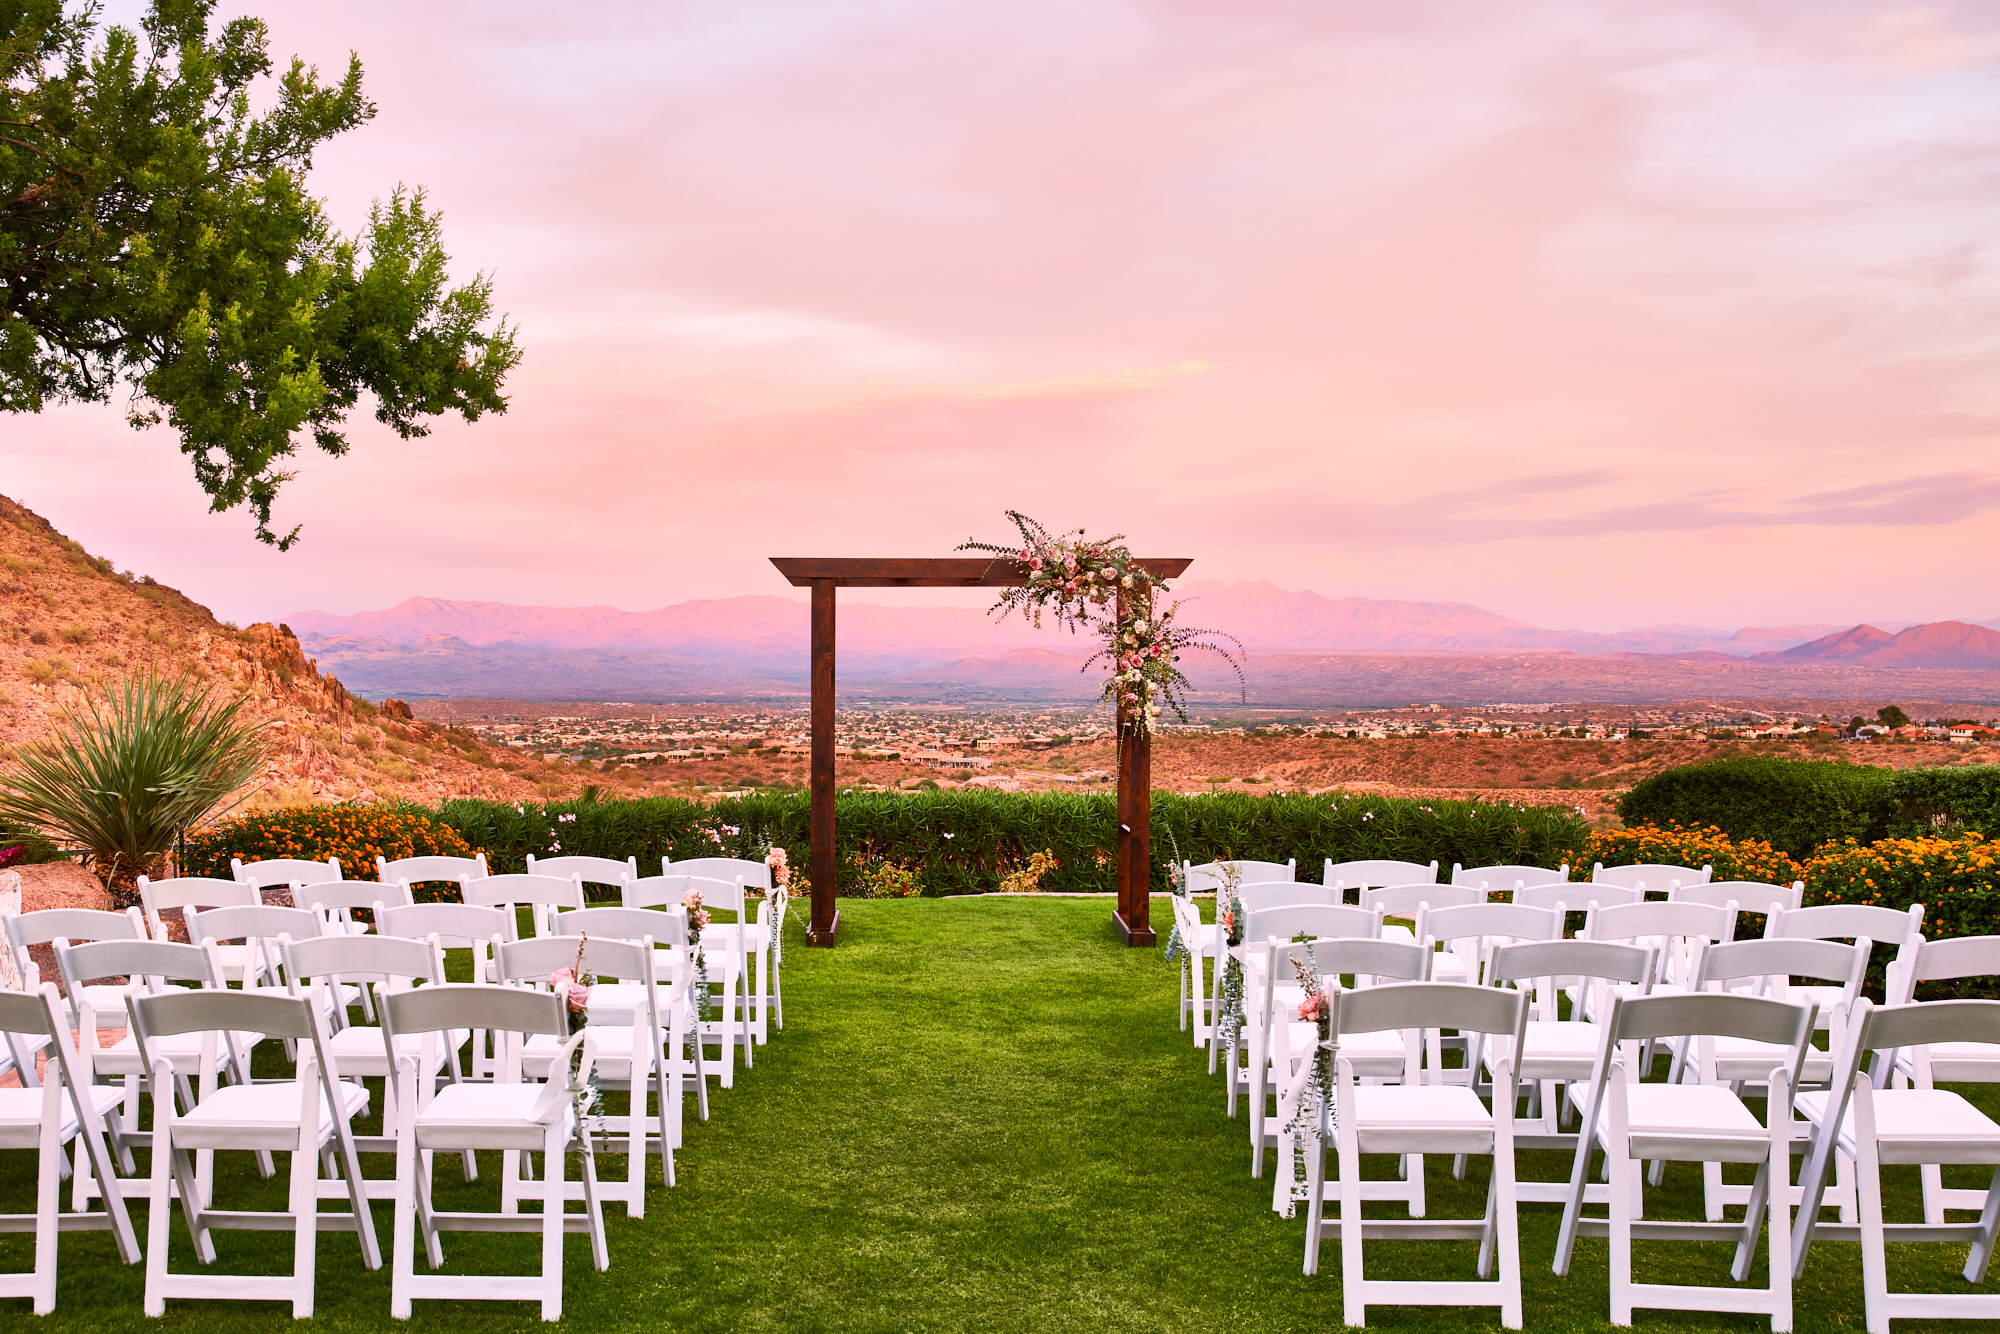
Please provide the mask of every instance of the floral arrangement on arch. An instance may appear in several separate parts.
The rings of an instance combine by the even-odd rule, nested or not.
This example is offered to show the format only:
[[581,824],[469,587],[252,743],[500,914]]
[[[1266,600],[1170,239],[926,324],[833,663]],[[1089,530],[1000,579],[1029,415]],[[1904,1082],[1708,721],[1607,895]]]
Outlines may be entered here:
[[1243,685],[1242,644],[1224,632],[1184,627],[1176,623],[1179,602],[1158,607],[1154,594],[1167,586],[1134,558],[1121,533],[1104,540],[1087,540],[1084,529],[1057,535],[1020,512],[1005,511],[1021,535],[1020,546],[967,541],[957,549],[987,552],[1000,561],[1018,562],[1026,571],[1027,583],[1005,590],[992,609],[1002,617],[1017,609],[1038,629],[1045,614],[1073,633],[1085,628],[1104,637],[1105,646],[1085,663],[1086,668],[1102,661],[1112,670],[1103,690],[1104,701],[1125,709],[1138,732],[1149,733],[1164,708],[1185,719],[1184,696],[1189,684],[1176,662],[1188,650],[1213,652],[1228,662]]

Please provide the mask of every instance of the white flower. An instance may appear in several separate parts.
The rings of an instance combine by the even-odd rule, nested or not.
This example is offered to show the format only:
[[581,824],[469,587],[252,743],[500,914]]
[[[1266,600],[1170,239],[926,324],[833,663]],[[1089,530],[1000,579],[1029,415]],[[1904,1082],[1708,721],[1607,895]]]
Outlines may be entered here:
[[954,839],[955,834],[951,832],[944,832],[943,837],[947,840]]

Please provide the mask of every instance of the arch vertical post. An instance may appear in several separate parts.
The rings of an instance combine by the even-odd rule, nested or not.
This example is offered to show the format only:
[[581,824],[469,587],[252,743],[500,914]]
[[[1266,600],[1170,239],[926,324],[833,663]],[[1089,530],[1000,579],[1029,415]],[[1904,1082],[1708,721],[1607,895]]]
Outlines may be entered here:
[[[1117,711],[1118,771],[1116,864],[1118,893],[1113,922],[1128,945],[1136,947],[1155,945],[1157,936],[1150,926],[1150,733],[1140,726],[1135,711],[1120,699]],[[1122,590],[1118,594],[1121,622],[1132,593]],[[1151,590],[1147,589],[1138,594],[1145,597],[1150,616]]]
[[835,666],[836,580],[816,577],[811,583],[810,848],[811,909],[808,936],[809,944],[832,947],[838,927],[837,896],[837,860],[835,854]]

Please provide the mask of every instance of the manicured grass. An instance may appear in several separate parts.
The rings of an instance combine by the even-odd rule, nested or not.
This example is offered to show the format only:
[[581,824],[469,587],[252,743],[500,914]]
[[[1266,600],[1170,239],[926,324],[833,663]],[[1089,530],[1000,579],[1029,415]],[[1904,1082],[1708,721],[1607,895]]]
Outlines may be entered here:
[[[607,1212],[612,1269],[595,1273],[583,1237],[568,1240],[565,1323],[584,1329],[875,1331],[1322,1330],[1340,1325],[1338,1247],[1328,1244],[1319,1278],[1300,1274],[1303,1223],[1270,1211],[1270,1179],[1251,1180],[1245,1119],[1225,1117],[1221,1089],[1173,1018],[1174,974],[1157,951],[1120,948],[1104,900],[959,899],[843,902],[839,948],[806,950],[795,918],[787,958],[788,1024],[728,1092],[713,1092],[713,1119],[690,1124],[676,1189],[655,1186],[643,1221]],[[277,1304],[174,1302],[158,1323],[141,1315],[142,1271],[120,1265],[106,1233],[64,1237],[61,1295],[48,1329],[268,1329],[288,1313]],[[1549,1273],[1558,1207],[1523,1208],[1522,1253],[1529,1331],[1606,1328],[1605,1243],[1584,1241],[1569,1279]],[[352,1236],[321,1238],[316,1324],[338,1330],[388,1327],[388,1271],[364,1271]],[[1796,1290],[1799,1330],[1862,1328],[1858,1247],[1819,1243]],[[1471,1278],[1474,1243],[1370,1244],[1371,1272]],[[1726,1282],[1727,1248],[1656,1242],[1640,1247],[1638,1277],[1669,1281]],[[414,1329],[539,1328],[536,1309],[525,1303],[417,1303]],[[535,1238],[447,1235],[448,1269],[521,1272],[534,1262]],[[1943,1290],[1956,1283],[1964,1246],[1892,1247],[1891,1278]],[[1497,1330],[1497,1311],[1371,1308],[1371,1322],[1390,1328]],[[220,1233],[222,1265],[272,1271],[290,1263],[288,1234]],[[1478,1163],[1462,1186],[1433,1158],[1429,1179],[1432,1216],[1474,1215],[1483,1204],[1485,1171]],[[225,1155],[221,1205],[282,1199],[282,1181],[259,1182],[244,1155]],[[445,1164],[437,1172],[441,1207],[497,1199],[496,1159],[470,1188]],[[1641,1328],[1767,1330],[1764,1319],[1640,1312]],[[1648,1206],[1698,1215],[1699,1168],[1678,1165]],[[32,1208],[28,1154],[0,1156],[0,1208]],[[1916,1169],[1892,1176],[1894,1208],[1912,1218]],[[1522,1155],[1523,1175],[1563,1176],[1559,1155]],[[28,1239],[0,1237],[0,1268],[27,1265]],[[0,1302],[9,1325],[28,1327],[26,1301]],[[176,1270],[194,1267],[177,1221]],[[623,1173],[623,1158],[600,1157],[605,1175]],[[389,1210],[375,1210],[386,1252]],[[1991,1110],[1990,1092],[1966,1090]]]

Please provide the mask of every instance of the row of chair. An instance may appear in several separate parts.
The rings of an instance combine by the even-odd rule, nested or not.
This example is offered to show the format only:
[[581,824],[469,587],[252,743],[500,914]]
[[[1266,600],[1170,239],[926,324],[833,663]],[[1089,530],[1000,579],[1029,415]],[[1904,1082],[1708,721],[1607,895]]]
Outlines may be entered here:
[[[110,1227],[127,1262],[140,1259],[125,1200],[145,1195],[151,1203],[145,1303],[153,1315],[173,1296],[289,1298],[296,1316],[311,1313],[316,1231],[354,1230],[369,1268],[382,1263],[367,1200],[394,1201],[392,1314],[407,1318],[412,1298],[538,1299],[547,1320],[561,1314],[561,1235],[587,1231],[597,1267],[608,1265],[600,1209],[607,1199],[643,1216],[646,1161],[656,1150],[671,1187],[686,1092],[708,1116],[707,1075],[727,1080],[735,1046],[751,1061],[753,1018],[783,1024],[779,979],[785,893],[767,889],[755,920],[713,924],[694,941],[681,896],[689,887],[726,902],[764,868],[744,861],[672,877],[620,876],[621,906],[585,906],[581,877],[604,867],[542,865],[525,877],[485,876],[483,860],[462,865],[380,865],[402,880],[344,882],[336,863],[242,864],[237,882],[146,882],[140,908],[122,914],[62,910],[9,917],[6,930],[28,990],[0,996],[1,1067],[13,1066],[22,1088],[0,1090],[0,1146],[42,1150],[37,1214],[12,1222],[37,1231],[35,1270],[0,1278],[0,1295],[29,1296],[41,1312],[53,1304],[58,1231]],[[174,1275],[167,1267],[167,1220],[178,1198],[202,1263],[214,1263],[213,1229],[290,1227],[297,1239],[291,1276]],[[543,1236],[543,1272],[532,1277],[416,1275],[413,1240],[421,1234],[432,1269],[442,1263],[440,1231],[538,1230]],[[274,1151],[292,1154],[288,1211],[246,1215],[214,1207],[215,1149],[251,1149],[268,1177]],[[501,1213],[455,1215],[430,1208],[430,1162],[437,1152],[456,1153],[470,1181],[479,1149],[503,1152]],[[552,975],[579,968],[598,977],[587,1001],[588,1025],[575,1032]],[[277,1083],[251,1079],[251,1051],[268,1038],[282,1041],[294,1072]],[[350,1124],[369,1107],[368,1077],[384,1079],[384,1134],[357,1137]],[[458,873],[462,903],[414,903],[408,886]],[[297,907],[225,899],[231,886],[288,885]],[[471,947],[474,983],[445,983],[444,950]],[[626,1180],[599,1182],[592,1149],[625,1152]],[[754,1004],[748,953],[769,952],[770,996]],[[50,944],[64,987],[41,983],[29,946]],[[627,1093],[631,1109],[618,1117],[582,1105],[600,1089]],[[363,1178],[358,1154],[394,1154],[395,1179]],[[169,941],[161,912],[181,909],[188,942]],[[134,1178],[133,1148],[153,1150],[150,1178]],[[564,1161],[583,1147],[583,1180],[565,1182]],[[319,1199],[345,1197],[348,1214],[319,1213]],[[62,1177],[73,1176],[71,1210],[57,1209]],[[152,1097],[151,1130],[139,1127],[140,1094]],[[520,936],[516,908],[528,907],[536,934]],[[106,1046],[99,1025],[130,1030]],[[351,920],[364,907],[373,914],[373,932]],[[85,1143],[73,1166],[62,1146]]]
[[[1346,1323],[1364,1324],[1367,1304],[1496,1304],[1507,1327],[1521,1324],[1516,1205],[1560,1201],[1565,1213],[1554,1268],[1566,1273],[1579,1234],[1611,1239],[1612,1321],[1629,1325],[1634,1306],[1759,1312],[1790,1328],[1792,1279],[1813,1237],[1861,1243],[1869,1329],[1886,1334],[1891,1316],[2000,1316],[2000,1297],[1982,1293],[1890,1295],[1883,1240],[1972,1241],[1965,1277],[1980,1282],[2000,1223],[2000,1189],[1943,1193],[1937,1163],[2000,1163],[2000,1129],[1936,1078],[2000,1079],[2000,1002],[1914,1003],[1918,983],[2000,973],[2000,937],[1927,943],[1919,932],[1923,909],[1808,909],[1757,893],[1744,904],[1768,903],[1764,938],[1734,941],[1735,902],[1592,902],[1582,938],[1564,939],[1558,903],[1419,902],[1415,930],[1387,939],[1380,901],[1246,904],[1239,943],[1231,948],[1178,899],[1175,925],[1199,975],[1202,949],[1239,981],[1245,1000],[1209,1045],[1227,1053],[1229,1108],[1250,1095],[1253,1176],[1270,1148],[1280,1152],[1272,1203],[1289,1216],[1296,1201],[1307,1202],[1306,1273],[1315,1273],[1323,1240],[1341,1242]],[[1727,1239],[1736,1243],[1733,1276],[1741,1285],[1768,1216],[1771,1281],[1762,1289],[1636,1284],[1631,1273],[1632,1238]],[[1457,1236],[1479,1239],[1478,1284],[1370,1280],[1361,1268],[1364,1239]],[[1484,1220],[1457,1222],[1425,1218],[1424,1153],[1495,1157]],[[1704,1220],[1647,1219],[1643,1199],[1671,1159],[1703,1163]],[[1923,1162],[1925,1224],[1884,1224],[1877,1170],[1881,1163]],[[1291,1018],[1304,991],[1285,982],[1300,965],[1317,970],[1329,1002],[1330,1050],[1313,1024]],[[1896,945],[1888,1007],[1875,1010],[1859,992],[1873,944],[1870,930]],[[1519,1148],[1568,1150],[1575,1163],[1568,1181],[1518,1182],[1513,1157]],[[1318,1134],[1287,1133],[1313,1105],[1306,1095],[1315,1059],[1330,1056],[1338,1072],[1332,1107],[1320,1106]],[[1399,1154],[1399,1180],[1363,1180],[1361,1153]],[[1723,1187],[1723,1162],[1758,1164],[1754,1185]],[[1361,1218],[1364,1201],[1398,1201],[1409,1221]],[[1742,1104],[1745,1091],[1764,1094],[1773,1110],[1762,1123]],[[1979,1223],[1946,1223],[1945,1209],[1979,1208]],[[1801,1185],[1789,1186],[1792,1154],[1806,1152]],[[1191,990],[1184,964],[1181,1027],[1189,1027]],[[1460,980],[1437,981],[1436,967],[1450,958]],[[1216,880],[1247,885],[1247,876],[1209,867]],[[1822,1202],[1840,1209],[1839,1224],[1819,1222]],[[1829,1051],[1811,1045],[1817,1029],[1832,1031]],[[1602,1181],[1587,1170],[1597,1152],[1606,1159]],[[1723,1221],[1730,1204],[1746,1208],[1744,1222]],[[1326,1177],[1328,1141],[1339,1173]],[[1455,1037],[1462,1062],[1445,1061]],[[1649,1078],[1664,1059],[1665,1083]]]

